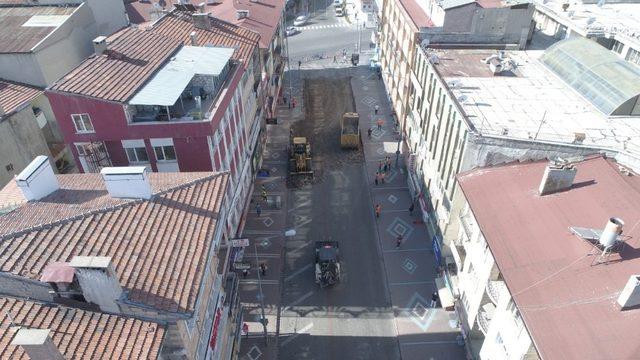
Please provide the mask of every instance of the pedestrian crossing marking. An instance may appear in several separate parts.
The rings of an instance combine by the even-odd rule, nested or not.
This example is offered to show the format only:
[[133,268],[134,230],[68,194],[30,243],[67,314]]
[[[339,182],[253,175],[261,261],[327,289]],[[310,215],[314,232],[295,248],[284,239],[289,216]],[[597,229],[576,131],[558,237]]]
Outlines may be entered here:
[[348,24],[332,24],[330,25],[319,25],[303,26],[298,28],[301,30],[315,30],[319,29],[336,28],[350,27],[352,25]]

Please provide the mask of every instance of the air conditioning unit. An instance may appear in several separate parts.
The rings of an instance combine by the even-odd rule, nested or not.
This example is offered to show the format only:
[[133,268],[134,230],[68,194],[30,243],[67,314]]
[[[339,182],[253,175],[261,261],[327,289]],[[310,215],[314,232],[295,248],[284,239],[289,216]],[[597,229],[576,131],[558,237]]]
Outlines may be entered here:
[[249,16],[249,10],[238,10],[236,11],[237,19],[241,19],[246,18]]

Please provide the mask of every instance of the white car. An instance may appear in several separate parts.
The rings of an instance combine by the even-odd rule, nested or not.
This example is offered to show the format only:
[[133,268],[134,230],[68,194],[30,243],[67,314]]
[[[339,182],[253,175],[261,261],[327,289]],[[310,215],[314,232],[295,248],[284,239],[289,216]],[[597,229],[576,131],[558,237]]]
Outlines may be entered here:
[[333,4],[335,8],[336,7],[339,7],[343,5],[343,0],[334,0]]
[[340,17],[344,15],[342,7],[337,7],[336,6],[335,11],[336,16]]
[[285,29],[285,36],[287,36],[288,37],[296,34],[299,33],[299,29],[294,26],[290,26]]
[[300,26],[304,25],[308,21],[309,17],[305,15],[300,15],[302,16],[298,16],[294,21],[294,26]]

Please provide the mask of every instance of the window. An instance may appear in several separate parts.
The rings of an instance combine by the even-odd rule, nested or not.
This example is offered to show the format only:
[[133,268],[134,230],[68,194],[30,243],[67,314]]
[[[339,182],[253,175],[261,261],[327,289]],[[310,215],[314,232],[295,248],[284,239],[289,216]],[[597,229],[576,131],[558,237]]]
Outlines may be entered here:
[[615,39],[613,45],[612,50],[619,54],[621,54],[623,50],[624,46],[624,44],[616,40]]
[[166,146],[155,146],[154,149],[155,154],[158,161],[174,161],[176,160],[176,156],[174,147],[170,145]]
[[72,114],[71,116],[77,133],[85,133],[94,132],[94,128],[93,126],[89,115],[85,113],[86,114]]
[[149,161],[147,153],[145,147],[132,147],[130,148],[125,148],[129,162],[147,162]]

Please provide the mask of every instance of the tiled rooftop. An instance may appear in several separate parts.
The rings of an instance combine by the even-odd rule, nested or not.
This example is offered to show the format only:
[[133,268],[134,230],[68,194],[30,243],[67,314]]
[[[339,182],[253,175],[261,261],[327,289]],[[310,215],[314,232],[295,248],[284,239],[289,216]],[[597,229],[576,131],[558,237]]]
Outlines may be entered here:
[[[25,53],[30,52],[32,48],[58,27],[58,24],[66,19],[77,7],[72,5],[64,7],[50,6],[17,6],[0,6],[0,49],[0,53]],[[25,26],[26,22],[30,22],[31,26]],[[1,2],[0,5],[7,5]]]
[[[23,104],[27,103],[42,93],[42,90],[38,88],[22,84],[20,84],[0,79],[0,106],[6,116],[18,110]],[[4,115],[0,115],[0,119],[4,117]]]
[[103,54],[91,56],[69,73],[52,85],[51,89],[55,91],[74,93],[112,101],[126,102],[182,45],[182,41],[173,39],[148,31],[140,30],[133,28],[126,28],[107,38],[108,48]]
[[430,27],[434,26],[434,24],[429,17],[427,10],[423,7],[426,7],[426,2],[421,2],[417,0],[400,0],[400,3],[405,10],[416,27],[419,29],[422,27]]
[[250,60],[254,49],[258,46],[259,34],[247,29],[212,17],[211,20],[212,30],[205,30],[194,27],[191,16],[191,13],[187,12],[174,10],[153,24],[150,30],[156,33],[182,41],[186,44],[190,44],[191,40],[190,35],[195,30],[198,46],[204,46],[227,47],[236,49],[233,56],[234,59],[240,61],[246,66]]
[[157,359],[165,333],[165,329],[157,324],[130,318],[56,306],[45,306],[34,302],[5,298],[0,300],[1,329],[0,334],[0,359],[21,359],[28,360],[29,357],[20,346],[11,345],[16,330],[10,327],[19,326],[28,328],[49,329],[52,342],[58,349],[65,359],[95,359],[100,358],[123,359]]
[[[200,173],[151,173],[150,177],[154,196],[150,201],[121,199],[111,199],[99,174],[58,175],[60,189],[39,201],[26,203],[0,217],[0,270],[37,280],[46,265],[57,261],[68,262],[76,255],[111,256],[121,284],[129,293],[130,300],[168,311],[182,312],[193,311],[227,182],[228,174]],[[0,192],[0,198],[15,203],[17,190],[12,182]]]
[[[615,162],[596,156],[576,163],[577,173],[573,187],[568,190],[539,197],[537,193],[547,162],[518,163],[491,168],[477,169],[458,175],[458,181],[491,252],[542,359],[638,359],[638,342],[637,330],[640,325],[640,309],[621,310],[616,300],[630,277],[640,269],[640,229],[637,225],[640,218],[640,177],[623,174]],[[602,229],[612,215],[627,222],[622,232],[626,242],[621,251],[597,261],[601,251],[588,242],[572,234],[568,227],[580,227]]]
[[[214,17],[250,30],[260,34],[259,45],[262,48],[267,48],[270,44],[273,38],[279,22],[285,4],[285,0],[262,0],[258,1],[244,0],[223,0],[214,4],[206,5],[205,11],[211,13]],[[133,23],[140,23],[152,20],[150,13],[153,9],[153,4],[150,2],[135,0],[137,1],[130,1],[126,6],[129,17]],[[242,19],[237,18],[236,10],[249,10],[249,16]],[[171,9],[176,1],[167,0],[167,9]]]

